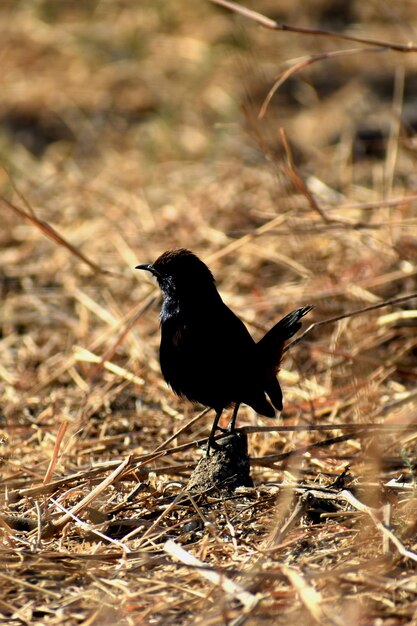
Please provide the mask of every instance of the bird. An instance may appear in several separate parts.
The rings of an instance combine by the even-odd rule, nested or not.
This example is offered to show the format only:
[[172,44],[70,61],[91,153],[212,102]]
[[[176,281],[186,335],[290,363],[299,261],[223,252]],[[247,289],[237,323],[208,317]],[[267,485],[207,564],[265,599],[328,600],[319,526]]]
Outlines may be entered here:
[[137,265],[135,269],[148,271],[156,280],[162,292],[163,297],[160,315],[161,336],[160,345],[160,364],[163,378],[178,396],[214,409],[215,415],[206,450],[207,455],[218,446],[214,438],[220,418],[224,410],[233,406],[233,412],[227,431],[234,432],[239,406],[243,403],[251,407],[260,415],[273,418],[276,410],[282,411],[282,392],[277,377],[285,343],[301,328],[301,320],[313,307],[309,305],[294,310],[279,321],[256,343],[245,325],[223,301],[217,289],[214,277],[207,265],[188,249],[181,248],[163,252],[153,263]]

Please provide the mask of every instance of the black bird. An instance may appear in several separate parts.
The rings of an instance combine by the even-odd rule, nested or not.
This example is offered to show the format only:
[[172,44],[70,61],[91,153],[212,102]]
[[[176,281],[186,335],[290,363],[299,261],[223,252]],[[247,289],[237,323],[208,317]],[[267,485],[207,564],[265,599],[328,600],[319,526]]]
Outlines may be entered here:
[[[161,328],[160,359],[162,373],[166,381],[177,395],[215,409],[216,413],[208,443],[207,454],[211,446],[215,448],[214,436],[223,409],[235,405],[229,427],[229,431],[234,431],[239,404],[244,402],[261,415],[272,418],[275,414],[274,408],[282,411],[282,392],[276,376],[279,368],[285,342],[297,332],[301,326],[300,319],[312,309],[311,305],[299,308],[290,313],[273,326],[258,343],[254,341],[243,322],[224,304],[218,291],[212,274],[207,266],[189,250],[179,249],[165,252],[152,264],[138,265],[136,269],[146,270],[154,275],[163,293],[163,302],[160,314]],[[265,393],[269,396],[270,402],[266,398]]]

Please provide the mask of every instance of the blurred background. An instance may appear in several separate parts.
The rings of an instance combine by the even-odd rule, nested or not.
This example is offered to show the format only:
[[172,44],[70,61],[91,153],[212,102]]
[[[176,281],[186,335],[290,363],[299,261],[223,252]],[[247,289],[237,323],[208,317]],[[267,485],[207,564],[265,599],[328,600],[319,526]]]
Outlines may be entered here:
[[[0,181],[3,197],[48,224],[92,262],[115,276],[100,274],[7,205],[2,205],[0,277],[4,305],[1,323],[8,342],[4,358],[5,378],[26,391],[48,379],[62,357],[72,353],[73,344],[100,346],[98,353],[112,348],[123,324],[152,290],[152,284],[131,269],[139,262],[149,262],[166,249],[187,246],[210,263],[226,301],[250,324],[255,336],[292,307],[312,302],[316,308],[316,319],[414,290],[417,243],[415,232],[417,89],[417,57],[332,38],[271,31],[208,2],[97,2],[38,1],[1,4],[1,31]],[[413,2],[342,2],[327,0],[269,2],[265,0],[247,4],[275,20],[299,26],[403,43],[412,40],[416,19]],[[156,357],[158,326],[156,308],[112,352],[140,376],[150,367],[148,381],[160,376]],[[279,74],[314,55],[322,55],[320,60],[294,72],[273,96],[261,120],[260,109]],[[290,175],[279,129],[284,128],[299,180]],[[348,329],[367,326],[369,318],[355,318]],[[298,182],[302,180],[317,201],[315,208]],[[353,344],[358,341],[347,332],[341,340]],[[332,59],[332,52],[354,49]],[[22,335],[31,339],[22,349]],[[15,401],[13,387],[6,399]]]

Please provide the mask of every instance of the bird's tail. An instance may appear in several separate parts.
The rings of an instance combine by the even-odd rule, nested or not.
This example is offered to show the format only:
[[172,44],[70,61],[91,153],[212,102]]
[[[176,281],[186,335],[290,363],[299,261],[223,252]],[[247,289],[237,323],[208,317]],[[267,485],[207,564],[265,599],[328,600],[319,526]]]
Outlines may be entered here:
[[288,314],[272,327],[257,344],[257,346],[262,364],[268,369],[273,369],[275,375],[278,370],[285,343],[289,339],[301,328],[301,319],[314,307],[310,305],[299,308]]

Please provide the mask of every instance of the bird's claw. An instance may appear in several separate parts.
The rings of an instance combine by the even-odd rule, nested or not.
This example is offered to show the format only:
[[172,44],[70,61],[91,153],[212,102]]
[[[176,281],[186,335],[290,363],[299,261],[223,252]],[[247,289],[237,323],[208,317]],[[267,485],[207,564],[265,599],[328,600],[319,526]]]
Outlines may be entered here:
[[206,453],[206,457],[209,457],[210,455],[210,450],[219,450],[220,448],[219,444],[214,440],[209,440],[207,446]]

